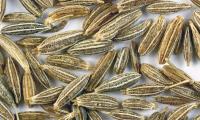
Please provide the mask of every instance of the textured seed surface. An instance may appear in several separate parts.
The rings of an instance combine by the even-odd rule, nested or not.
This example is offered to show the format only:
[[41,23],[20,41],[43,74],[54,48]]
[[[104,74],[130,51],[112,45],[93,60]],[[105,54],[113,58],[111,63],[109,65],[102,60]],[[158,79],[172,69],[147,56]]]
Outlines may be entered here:
[[141,65],[140,56],[138,52],[138,44],[136,42],[132,41],[131,40],[130,51],[130,58],[131,66],[134,72],[135,71],[137,72],[140,73]]
[[114,40],[117,41],[123,41],[130,40],[134,40],[138,38],[143,36],[148,30],[150,27],[152,23],[152,20],[147,20],[138,24],[129,26],[125,28],[120,31],[119,32],[115,37]]
[[48,30],[49,29],[50,29],[49,27],[44,25],[44,24],[34,22],[30,22],[28,23],[17,23],[10,25],[8,25],[2,28],[1,30],[2,34],[15,35],[27,35],[37,33]]
[[138,81],[141,76],[141,75],[135,72],[130,72],[128,73],[123,73],[115,76],[111,78],[111,80],[104,81],[102,84],[95,89],[95,92],[101,93],[102,92],[108,92],[115,91],[127,88],[128,87],[129,87],[138,82]]
[[158,1],[160,2],[156,2],[147,6],[146,9],[147,12],[155,14],[167,14],[180,11],[181,10],[188,9],[192,7],[192,6],[186,3],[179,3],[172,1]]
[[149,53],[154,50],[157,46],[158,45],[159,45],[161,40],[166,27],[166,21],[164,16],[159,16],[157,19],[152,25],[149,29],[148,32],[147,32],[139,46],[138,51],[140,55],[145,55]]
[[29,13],[23,12],[14,12],[12,13],[6,14],[3,19],[3,22],[18,23],[31,22],[35,22],[37,18],[33,15]]
[[77,114],[73,112],[71,113],[70,113],[59,118],[57,119],[60,120],[70,120],[74,119]]
[[124,108],[130,109],[141,110],[152,110],[157,108],[157,104],[153,102],[148,101],[144,99],[138,98],[130,98],[125,100],[122,102],[123,109]]
[[48,64],[54,65],[60,67],[62,67],[68,69],[81,69],[90,70],[92,69],[92,65],[91,65],[80,58],[70,55],[64,54],[62,55],[52,55],[47,57],[46,62]]
[[15,120],[15,117],[11,111],[10,111],[8,106],[2,102],[0,100],[0,117],[4,120]]
[[85,75],[83,76],[82,76],[78,78],[73,81],[68,85],[64,88],[64,89],[60,94],[58,98],[54,104],[54,109],[58,109],[62,107],[66,104],[70,102],[72,100],[83,91],[85,87],[88,82],[89,78],[89,75]]
[[164,109],[158,112],[155,112],[151,115],[150,116],[148,119],[149,120],[166,120],[167,118],[166,119],[168,112],[168,108],[164,108]]
[[60,32],[58,31],[63,30],[68,23],[68,19],[66,20],[64,20],[54,24],[55,23],[53,23],[49,25],[50,27],[50,29],[43,32],[44,33],[49,33]]
[[47,112],[37,111],[27,111],[25,112],[19,112],[19,116],[20,120],[47,120],[51,117],[50,116]]
[[94,39],[89,39],[82,41],[76,44],[68,49],[67,52],[72,55],[89,55],[94,54],[105,53],[113,49],[113,46],[112,41],[108,40],[104,41],[97,41]]
[[91,109],[88,113],[88,118],[89,116],[90,120],[103,120],[103,118],[101,118],[101,117],[97,111],[93,111]]
[[35,0],[35,2],[43,8],[46,8],[53,7],[53,4],[54,0]]
[[191,2],[193,2],[196,6],[200,7],[200,1],[198,0],[191,0]]
[[24,37],[21,39],[17,41],[16,42],[17,45],[28,47],[35,47],[39,45],[40,43],[41,45],[41,42],[47,37],[39,36],[28,36]]
[[195,10],[192,15],[191,19],[193,23],[197,26],[198,29],[200,25],[200,11],[196,10]]
[[77,106],[73,106],[73,112],[77,114],[75,117],[77,120],[87,120],[88,118],[87,112],[85,108]]
[[0,0],[0,20],[2,20],[3,19],[6,8],[6,0]]
[[58,1],[57,5],[60,6],[73,5],[91,5],[98,4],[102,4],[105,2],[102,0],[69,0],[71,1],[65,0],[58,0]]

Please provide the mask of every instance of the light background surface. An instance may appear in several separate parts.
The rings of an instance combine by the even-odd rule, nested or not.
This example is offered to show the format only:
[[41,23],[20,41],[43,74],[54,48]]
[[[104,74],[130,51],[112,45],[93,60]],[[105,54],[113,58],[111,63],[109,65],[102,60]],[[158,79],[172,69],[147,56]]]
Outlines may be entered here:
[[[190,75],[191,75],[194,80],[200,81],[200,61],[197,57],[193,57],[193,60],[190,66],[191,67],[187,67],[185,62],[183,58],[183,54],[178,55],[172,55],[170,61],[175,64],[180,68]],[[7,0],[7,4],[6,13],[26,11],[24,7],[22,6],[18,0]],[[141,57],[141,62],[144,63],[149,63],[158,67],[162,67],[162,66],[158,64],[157,54],[155,51],[154,53],[144,56]],[[79,29],[81,29],[84,18],[82,18],[78,19],[70,20],[63,31]],[[184,16],[186,24],[189,18],[190,19],[193,10],[198,8],[194,7],[194,8],[176,13],[174,14],[166,15],[166,17],[167,21],[172,20],[175,16],[179,15]],[[92,64],[95,64],[101,55],[94,55],[92,56],[83,56],[81,57]],[[125,42],[121,42],[115,43],[115,49],[119,49],[123,47],[129,47],[130,40]],[[42,110],[38,107],[29,108],[26,106],[20,105],[19,107],[19,111],[32,110]],[[154,19],[159,15],[155,15],[144,13],[144,15],[140,21],[147,19]],[[109,94],[121,100],[122,100],[129,97],[123,96],[116,92],[115,93],[111,93]],[[190,119],[194,117],[195,116],[200,114],[200,110],[193,110],[193,111],[189,113]],[[158,110],[160,109],[157,109],[152,111],[148,110],[140,113],[147,115],[149,115]],[[172,1],[191,3],[190,0],[174,0]],[[21,38],[21,36],[11,36],[14,41],[15,41]],[[79,75],[85,74],[87,72],[81,71],[76,72],[76,74]],[[61,84],[52,80],[53,84],[53,86]],[[104,115],[104,119],[106,120],[110,120],[112,119]],[[114,75],[111,73],[112,74],[106,76],[106,79],[110,79],[109,78]],[[160,105],[159,103],[159,108],[163,108],[167,106],[168,105]],[[48,9],[50,10],[45,11],[45,17],[49,11],[52,11],[52,9]],[[45,36],[50,36],[54,34],[41,34]],[[144,78],[143,77],[141,81],[148,81],[148,80]],[[6,24],[0,24],[0,27],[2,27]],[[170,107],[170,109],[174,109],[174,107]],[[151,98],[146,98],[152,100],[154,100]],[[140,41],[142,39],[140,39],[136,41]],[[129,69],[126,70],[129,71]]]

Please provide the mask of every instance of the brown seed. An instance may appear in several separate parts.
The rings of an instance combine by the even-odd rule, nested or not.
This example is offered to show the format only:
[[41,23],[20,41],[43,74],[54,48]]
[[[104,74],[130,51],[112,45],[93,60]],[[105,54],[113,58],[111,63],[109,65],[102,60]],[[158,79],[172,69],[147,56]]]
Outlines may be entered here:
[[20,120],[46,120],[50,119],[50,115],[48,113],[40,111],[27,111],[25,112],[20,112],[19,115]]
[[159,62],[160,64],[164,64],[166,61],[166,59],[169,59],[170,55],[174,52],[175,46],[176,46],[178,42],[179,34],[181,33],[184,21],[183,17],[181,16],[177,16],[176,18],[169,23],[166,29],[166,31],[162,40],[160,48],[158,54],[159,58]]
[[130,56],[131,66],[133,70],[139,73],[140,73],[141,65],[139,52],[138,54],[138,46],[136,42],[132,41],[131,40],[130,51]]
[[6,0],[0,0],[0,21],[2,21],[2,19],[3,19],[6,8]]
[[58,0],[56,5],[59,6],[74,5],[83,5],[87,6],[92,5],[101,4],[105,3],[104,0],[73,0],[67,1],[69,0],[65,1],[67,0]]
[[196,10],[195,10],[192,15],[192,19],[191,19],[193,23],[197,26],[197,29],[199,29],[200,23],[200,11]]
[[148,119],[149,120],[166,120],[167,119],[168,109],[169,108],[164,108],[164,109],[158,112],[155,112],[151,115],[150,116]]
[[16,40],[16,44],[21,46],[28,47],[35,47],[39,45],[40,43],[41,45],[41,43],[45,38],[46,40],[46,37],[40,36],[27,36],[25,37],[24,37],[21,39],[17,41]]
[[101,118],[101,117],[97,111],[93,111],[91,109],[88,113],[88,118],[89,116],[90,120],[103,120],[103,118]]

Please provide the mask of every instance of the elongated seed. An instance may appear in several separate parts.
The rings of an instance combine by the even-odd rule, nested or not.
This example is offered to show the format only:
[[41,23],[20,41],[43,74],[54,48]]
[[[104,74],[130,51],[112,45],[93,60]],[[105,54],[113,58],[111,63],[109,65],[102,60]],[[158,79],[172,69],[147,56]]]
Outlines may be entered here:
[[48,64],[49,64],[60,67],[68,69],[80,69],[89,70],[93,69],[93,66],[86,62],[80,58],[70,55],[66,54],[62,55],[52,55],[47,57],[46,62]]
[[108,92],[115,91],[127,88],[128,87],[129,87],[138,82],[138,81],[141,76],[140,74],[134,72],[130,72],[128,73],[123,73],[115,76],[110,79],[112,80],[105,81],[101,84],[95,89],[95,92],[101,93],[102,92]]
[[88,118],[89,116],[90,120],[103,120],[103,118],[101,118],[101,117],[97,111],[90,110],[88,113]]
[[200,90],[200,82],[198,81],[193,81],[189,84],[193,86],[191,87],[193,88],[197,91],[199,92]]
[[83,41],[82,41],[76,44],[68,49],[67,52],[72,55],[87,55],[96,54],[105,53],[113,49],[114,45],[113,47],[112,41],[108,40],[104,41],[97,41],[94,39],[88,39]]
[[76,117],[75,115],[76,120],[87,120],[88,118],[86,109],[82,107],[76,106],[74,104],[73,108],[73,112],[77,114]]
[[6,0],[0,0],[0,21],[2,21],[2,19],[3,19],[6,8]]
[[131,66],[134,72],[135,71],[139,73],[140,73],[141,65],[139,52],[138,54],[138,46],[136,42],[132,41],[131,40],[130,51],[130,56]]
[[62,91],[64,88],[63,86],[59,87],[55,87],[49,88],[43,91],[38,94],[37,93],[34,97],[33,95],[29,100],[29,103],[32,105],[40,104],[38,105],[44,104],[48,104],[52,103],[56,101],[59,95]]
[[50,76],[56,80],[59,80],[65,83],[69,83],[78,77],[74,74],[73,74],[66,70],[60,67],[53,66],[51,65],[45,64],[41,66],[44,71]]
[[110,68],[112,64],[116,54],[116,51],[111,51],[109,52],[102,57],[100,59],[96,65],[94,70],[91,74],[91,76],[86,89],[88,91],[92,91],[97,87],[103,82],[103,79],[106,74]]
[[155,112],[147,119],[150,120],[166,120],[167,118],[166,119],[168,112],[168,108],[165,108],[159,112]]
[[15,117],[11,111],[10,111],[8,106],[2,102],[0,100],[0,117],[4,120],[15,120]]
[[159,62],[160,64],[164,64],[167,57],[168,60],[170,56],[173,52],[178,42],[179,34],[181,33],[184,21],[183,17],[181,16],[177,16],[176,18],[169,23],[166,29],[166,31],[162,40],[160,48],[158,54],[159,58]]
[[166,25],[166,21],[164,16],[159,16],[157,19],[152,25],[149,29],[145,36],[144,37],[138,49],[139,54],[141,55],[145,55],[153,51],[157,45],[159,45],[162,38],[162,36],[165,30]]
[[35,49],[33,51],[37,53],[47,54],[54,53],[58,52],[71,46],[84,39],[85,38],[82,34],[82,31],[76,30],[71,30],[73,31],[69,31],[55,35],[52,36],[47,38]]
[[30,65],[31,70],[36,79],[37,79],[44,88],[48,88],[50,87],[50,83],[48,78],[43,70],[41,69],[39,61],[27,50],[26,51],[26,56],[28,61]]
[[123,108],[131,109],[140,110],[149,110],[147,109],[152,110],[157,108],[157,104],[153,102],[150,102],[144,99],[136,98],[131,98],[124,100],[122,103]]
[[155,14],[167,14],[177,12],[183,10],[188,9],[192,7],[190,4],[184,3],[179,3],[172,1],[159,1],[157,2],[156,2],[147,6],[146,9],[147,12]]
[[84,90],[86,85],[87,85],[89,79],[89,75],[86,75],[82,76],[78,78],[73,81],[68,85],[67,85],[61,93],[58,98],[54,104],[54,109],[58,109],[62,107],[66,104],[70,102],[72,100]]
[[18,105],[21,100],[21,95],[22,97],[21,92],[21,81],[19,77],[19,73],[16,67],[17,67],[14,62],[12,58],[10,57],[8,57],[7,60],[6,66],[4,70],[5,74],[6,74],[9,85],[12,92],[14,96],[15,100],[15,101]]
[[140,23],[136,25],[132,25],[125,28],[120,31],[119,32],[115,37],[114,40],[117,41],[123,41],[130,40],[134,40],[142,36],[147,32],[150,27],[152,23],[152,20],[147,20],[145,21]]
[[89,6],[90,5],[95,5],[93,4],[97,5],[95,4],[101,4],[106,3],[102,0],[69,0],[71,1],[65,0],[58,0],[58,3],[56,5],[60,6],[73,5],[85,5]]
[[200,1],[198,0],[191,0],[191,2],[192,2],[198,7],[200,7]]
[[75,103],[79,106],[85,107],[89,109],[96,110],[100,110],[107,111],[117,109],[119,108],[119,102],[114,98],[107,95],[101,94],[91,93],[87,93],[89,94],[84,94],[76,98],[76,102]]
[[54,0],[35,0],[35,2],[43,8],[46,8],[53,7],[53,6],[54,2],[53,4]]
[[69,110],[66,108],[64,108],[60,110],[54,110],[53,105],[51,104],[44,104],[46,105],[41,105],[41,106],[45,111],[49,113],[53,116],[57,118],[59,118],[69,113]]
[[37,18],[33,15],[29,13],[23,12],[14,12],[12,13],[6,14],[3,19],[3,22],[18,23],[31,22],[35,22]]
[[20,112],[19,115],[20,120],[46,120],[50,119],[50,115],[46,112],[38,111],[27,111],[25,112]]
[[74,119],[77,115],[75,112],[71,112],[73,113],[70,113],[59,118],[57,119],[60,120],[70,120]]
[[116,57],[115,63],[114,64],[113,71],[117,74],[123,73],[126,67],[127,67],[129,56],[129,48],[125,47],[121,49],[120,49],[117,54]]
[[28,47],[35,47],[39,45],[40,43],[41,45],[41,43],[45,38],[46,40],[46,37],[40,36],[28,36],[24,37],[21,39],[17,41],[16,42],[17,45]]
[[46,31],[42,32],[45,33],[51,33],[58,32],[63,29],[64,29],[67,24],[68,24],[68,20],[64,20],[62,21],[61,21],[57,23],[53,23],[49,25],[50,27],[50,29]]
[[200,11],[196,10],[193,12],[193,13],[191,18],[193,19],[191,19],[193,23],[197,26],[197,29],[199,29],[200,23]]

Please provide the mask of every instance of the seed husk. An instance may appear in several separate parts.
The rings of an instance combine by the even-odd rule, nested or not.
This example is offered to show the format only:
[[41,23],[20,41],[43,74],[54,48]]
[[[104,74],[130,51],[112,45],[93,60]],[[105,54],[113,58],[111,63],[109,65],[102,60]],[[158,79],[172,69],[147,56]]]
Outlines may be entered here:
[[89,70],[93,69],[93,66],[86,62],[80,58],[70,55],[66,54],[62,54],[64,55],[52,55],[47,57],[46,62],[48,64],[64,68],[69,69],[75,69],[73,70],[78,69]]
[[200,7],[200,1],[198,0],[191,0],[192,4],[193,3],[198,7]]
[[27,50],[26,51],[26,57],[28,61],[32,72],[35,77],[40,83],[44,88],[49,88],[50,86],[50,82],[47,76],[43,70],[41,69],[39,61]]
[[65,69],[64,69],[60,67],[53,66],[51,65],[45,64],[40,67],[50,76],[54,79],[57,80],[59,80],[65,83],[69,83],[78,77],[74,74],[73,74]]
[[39,45],[40,43],[41,45],[42,40],[43,42],[45,38],[46,40],[46,37],[40,36],[28,36],[24,37],[21,39],[17,41],[16,40],[16,44],[21,46],[28,47],[35,47]]
[[142,36],[147,32],[150,27],[152,23],[152,20],[147,20],[138,24],[129,26],[125,28],[120,31],[119,32],[116,36],[115,35],[114,41],[123,41],[130,40],[134,40]]
[[168,112],[168,108],[164,108],[164,109],[158,112],[154,112],[148,119],[149,120],[166,120],[167,118],[166,119]]
[[38,4],[37,5],[35,1],[31,0],[19,0],[23,6],[24,6],[27,11],[29,11],[29,12],[37,17],[40,17],[42,15],[43,9],[42,10]]
[[2,102],[0,100],[0,117],[4,120],[15,120],[15,117],[11,111],[10,111],[8,106]]
[[2,34],[13,35],[26,35],[33,34],[48,30],[49,29],[50,29],[49,27],[44,25],[44,24],[33,22],[29,22],[27,23],[17,23],[10,25],[8,25],[2,28],[1,30]]
[[89,94],[84,94],[76,98],[75,103],[79,106],[85,107],[92,110],[96,110],[107,111],[117,109],[119,108],[119,102],[114,98],[104,94],[88,93]]
[[54,104],[54,109],[56,110],[62,107],[66,104],[67,104],[72,100],[84,90],[86,85],[87,85],[89,78],[90,75],[86,75],[82,76],[78,78],[73,81],[63,89],[58,98]]
[[91,74],[91,75],[90,79],[86,88],[87,91],[92,91],[97,87],[103,82],[104,77],[110,68],[113,62],[116,55],[116,51],[111,51],[109,52],[100,58],[100,59],[96,65],[95,68]]
[[93,110],[89,110],[88,115],[88,116],[90,119],[91,120],[103,120],[103,117],[102,119],[98,112]]
[[131,66],[133,70],[134,71],[140,73],[141,65],[139,52],[138,54],[138,46],[136,42],[132,41],[131,40],[130,51],[130,58]]
[[73,105],[73,112],[77,114],[76,117],[75,115],[76,120],[87,120],[88,119],[87,112],[85,108]]
[[105,1],[103,0],[69,0],[71,1],[65,0],[58,0],[56,5],[59,6],[74,5],[86,5],[84,6],[96,5],[105,3]]
[[139,46],[138,51],[140,55],[144,55],[148,54],[153,51],[156,47],[157,46],[160,44],[162,37],[166,27],[166,21],[164,16],[159,16],[157,19],[152,25],[149,29],[148,32],[147,32]]
[[152,110],[157,108],[157,104],[153,102],[150,102],[144,99],[138,98],[130,98],[125,100],[122,102],[123,109],[124,108],[128,109],[141,110]]
[[29,13],[23,12],[11,12],[13,13],[5,14],[5,15],[3,19],[3,22],[16,23],[20,23],[31,22],[35,22],[37,18],[33,15]]
[[56,101],[59,95],[62,91],[64,88],[63,86],[59,87],[55,87],[49,88],[43,91],[38,94],[37,93],[34,97],[33,95],[29,100],[29,103],[32,105],[37,105],[48,104],[52,103]]
[[46,54],[55,53],[67,48],[71,46],[84,39],[85,39],[85,38],[82,33],[82,31],[78,30],[71,30],[73,31],[69,31],[62,33],[57,34],[49,37],[44,40],[41,44],[37,46],[38,47],[34,49],[33,52],[37,53]]
[[6,8],[6,0],[0,0],[0,21],[2,21],[2,19],[3,19]]
[[139,81],[139,79],[141,76],[141,75],[135,72],[129,72],[127,73],[123,73],[115,76],[111,78],[111,80],[104,81],[103,83],[98,86],[95,90],[95,92],[99,93],[106,92],[110,92],[119,90],[124,89],[131,86]]
[[50,119],[50,115],[46,112],[40,111],[27,111],[25,112],[19,112],[19,119],[22,120],[46,120]]
[[97,41],[94,39],[88,39],[83,41],[82,41],[69,48],[67,51],[69,54],[78,56],[79,55],[87,55],[96,54],[105,53],[113,49],[114,46],[113,45],[111,40],[101,41]]
[[200,11],[196,10],[195,10],[192,15],[191,19],[194,24],[196,25],[197,29],[199,29],[200,23]]
[[54,0],[35,0],[35,2],[43,8],[45,9],[51,7],[53,7],[54,2],[53,4]]
[[188,9],[192,7],[190,4],[184,3],[179,3],[172,1],[159,1],[157,2],[156,2],[147,6],[146,9],[147,12],[155,14],[167,14],[177,12],[183,10]]
[[14,96],[15,100],[15,101],[18,105],[21,100],[21,95],[22,97],[21,92],[21,81],[19,75],[19,73],[16,67],[17,67],[14,62],[12,58],[10,57],[8,57],[7,60],[6,66],[4,70],[5,75],[6,74],[10,89],[12,92]]

